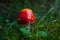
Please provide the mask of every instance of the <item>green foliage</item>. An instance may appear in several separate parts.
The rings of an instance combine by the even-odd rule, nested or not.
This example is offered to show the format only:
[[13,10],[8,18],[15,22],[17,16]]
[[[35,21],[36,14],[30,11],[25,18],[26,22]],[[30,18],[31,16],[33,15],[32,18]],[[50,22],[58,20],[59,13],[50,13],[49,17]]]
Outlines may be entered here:
[[[53,1],[47,0],[45,1],[45,0],[42,0],[42,2],[40,3],[37,2],[38,1],[40,2],[40,0],[35,0],[35,1],[32,0],[32,1],[31,0],[16,0],[14,1],[14,0],[12,0],[13,2],[12,3],[9,3],[9,4],[7,3],[4,4],[5,6],[3,6],[3,3],[0,4],[0,6],[3,6],[3,7],[1,7],[2,8],[1,10],[1,13],[4,14],[0,16],[0,40],[40,40],[41,39],[41,40],[60,40],[59,36],[60,37],[60,13],[57,12],[58,15],[57,16],[55,16],[56,15],[56,8],[54,6],[55,4],[54,5],[51,2],[53,2],[54,3],[55,1],[54,2]],[[34,15],[36,16],[36,19],[35,22],[33,24],[31,24],[31,30],[29,31],[26,29],[26,26],[28,26],[29,24],[28,25],[23,25],[21,26],[21,24],[18,23],[16,20],[17,19],[17,14],[20,12],[21,9],[26,7],[31,8],[34,11]],[[5,10],[7,9],[6,15],[4,11]],[[60,3],[59,0],[58,3]],[[6,7],[6,5],[9,5]],[[2,9],[4,9],[4,10],[2,10]],[[53,6],[51,7],[51,6]],[[3,8],[3,7],[5,7]],[[49,9],[51,9],[49,10]],[[31,1],[31,2],[30,2]],[[49,1],[50,1],[50,2]],[[50,4],[49,3],[50,3]],[[49,6],[50,6],[50,7]],[[5,9],[4,8],[5,8]],[[2,12],[3,11],[3,12]],[[24,27],[23,27],[24,26]]]
[[30,34],[29,30],[28,32],[27,29],[23,28],[20,28],[20,31],[23,32],[23,33],[28,35],[29,34]]
[[46,37],[47,35],[47,33],[43,31],[37,31],[36,35],[43,37]]

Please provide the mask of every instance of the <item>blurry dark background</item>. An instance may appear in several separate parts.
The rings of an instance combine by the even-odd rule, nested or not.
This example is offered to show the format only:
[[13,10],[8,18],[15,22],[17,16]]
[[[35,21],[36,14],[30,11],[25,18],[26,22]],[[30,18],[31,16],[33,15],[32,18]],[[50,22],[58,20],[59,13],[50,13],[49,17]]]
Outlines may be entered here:
[[[39,28],[39,30],[47,31],[48,32],[48,37],[46,38],[41,39],[41,40],[60,40],[60,0],[0,0],[0,40],[20,40],[20,38],[21,36],[20,36],[20,32],[19,32],[18,28],[15,27],[15,24],[13,28],[11,28],[11,30],[8,32],[8,36],[6,31],[9,26],[8,23],[4,23],[5,22],[5,20],[10,20],[10,22],[16,20],[17,16],[21,9],[23,9],[23,8],[31,8],[33,10],[34,14],[36,16],[36,19],[38,20],[36,21],[37,24],[37,21],[39,21],[40,18],[42,18],[42,16],[44,16],[47,13],[50,8],[54,7],[55,10],[52,13],[47,16],[46,19],[43,20],[43,22],[40,23],[45,27]],[[27,39],[27,37],[23,39]],[[8,25],[6,26],[6,24]],[[2,20],[1,17],[2,17]],[[57,21],[56,20],[57,20]],[[55,21],[56,21],[56,22]],[[40,25],[41,26],[41,25]],[[35,38],[34,38],[35,39]],[[40,40],[40,39],[39,40]]]
[[[31,8],[34,12],[42,15],[46,13],[52,6],[56,7],[57,3],[56,5],[57,1],[55,0],[0,0],[0,14],[1,16],[5,16],[6,14],[6,16],[10,13],[11,16],[14,17],[15,17],[16,13],[17,15],[18,13],[22,8],[27,8],[25,7]],[[55,1],[56,1],[56,2],[55,3]],[[56,12],[56,11],[55,10],[55,12]]]

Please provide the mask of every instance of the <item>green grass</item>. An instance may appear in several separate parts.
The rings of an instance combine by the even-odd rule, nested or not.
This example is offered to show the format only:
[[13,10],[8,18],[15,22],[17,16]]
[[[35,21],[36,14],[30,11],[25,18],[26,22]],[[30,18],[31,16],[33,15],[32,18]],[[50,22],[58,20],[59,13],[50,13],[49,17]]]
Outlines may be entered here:
[[[0,16],[0,40],[40,40],[41,39],[41,40],[60,40],[59,36],[60,37],[60,13],[57,13],[57,16],[55,16],[55,7],[52,7],[46,13],[44,13],[44,15],[43,14],[41,14],[42,12],[41,13],[35,13],[37,10],[34,7],[30,8],[33,9],[35,16],[36,16],[36,19],[35,22],[32,25],[30,25],[31,26],[31,32],[29,32],[29,34],[27,34],[28,33],[27,30],[26,30],[23,28],[20,30],[21,27],[23,27],[24,25],[23,26],[21,24],[18,24],[18,23],[16,19],[17,18],[17,14],[19,13],[20,9],[22,9],[23,7],[20,7],[19,5],[17,5],[18,3],[16,5],[14,3],[11,4],[8,10],[8,13]],[[11,17],[12,15],[14,15],[14,17]],[[40,11],[42,10],[40,9]],[[21,31],[22,30],[22,31]]]

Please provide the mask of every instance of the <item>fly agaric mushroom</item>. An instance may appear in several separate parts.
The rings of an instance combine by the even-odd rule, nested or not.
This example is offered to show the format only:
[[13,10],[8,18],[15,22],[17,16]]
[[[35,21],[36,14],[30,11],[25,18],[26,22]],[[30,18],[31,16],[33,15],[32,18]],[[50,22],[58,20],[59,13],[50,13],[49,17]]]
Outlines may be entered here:
[[35,17],[32,10],[28,8],[24,8],[26,9],[23,9],[19,12],[18,17],[18,22],[22,24],[33,23],[35,21]]

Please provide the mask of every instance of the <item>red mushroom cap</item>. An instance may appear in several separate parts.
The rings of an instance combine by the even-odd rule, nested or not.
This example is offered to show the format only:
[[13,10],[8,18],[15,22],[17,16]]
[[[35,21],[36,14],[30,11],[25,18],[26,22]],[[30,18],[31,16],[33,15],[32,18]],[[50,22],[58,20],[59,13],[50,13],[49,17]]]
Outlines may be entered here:
[[32,10],[28,8],[24,8],[26,9],[23,9],[19,12],[18,17],[18,22],[23,24],[32,23],[35,21],[35,17]]

